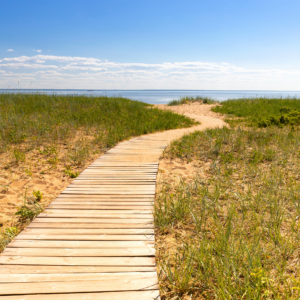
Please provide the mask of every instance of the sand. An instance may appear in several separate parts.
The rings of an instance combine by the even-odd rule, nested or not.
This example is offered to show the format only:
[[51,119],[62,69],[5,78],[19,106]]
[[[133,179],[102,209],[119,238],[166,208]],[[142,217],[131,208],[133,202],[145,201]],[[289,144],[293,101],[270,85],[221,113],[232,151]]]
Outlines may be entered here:
[[[45,207],[61,193],[73,179],[63,172],[68,164],[68,156],[75,143],[81,138],[89,139],[89,137],[82,135],[79,131],[79,134],[69,141],[55,145],[57,148],[57,164],[52,164],[47,161],[53,159],[56,155],[41,154],[39,150],[35,149],[26,152],[25,157],[25,161],[17,164],[13,156],[11,151],[4,153],[0,155],[0,227],[5,228],[15,226],[18,219],[15,214],[23,204],[25,196],[28,198],[33,196],[32,193],[34,190],[39,191],[44,195],[40,203]],[[91,153],[90,157],[84,161],[83,165],[72,166],[72,171],[77,172],[81,172],[102,153]],[[40,150],[45,150],[42,146]]]
[[194,102],[194,103],[178,105],[178,106],[157,105],[154,105],[154,107],[165,110],[170,110],[179,114],[183,114],[187,116],[189,115],[193,115],[197,117],[203,117],[203,116],[207,117],[211,117],[224,120],[223,119],[223,115],[214,112],[210,110],[214,107],[218,105],[216,104],[212,105],[199,103],[200,102]]

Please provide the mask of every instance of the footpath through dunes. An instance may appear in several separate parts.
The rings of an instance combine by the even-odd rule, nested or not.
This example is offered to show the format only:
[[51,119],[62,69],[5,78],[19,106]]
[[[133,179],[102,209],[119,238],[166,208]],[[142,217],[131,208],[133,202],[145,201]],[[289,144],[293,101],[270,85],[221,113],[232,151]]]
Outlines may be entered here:
[[1,299],[19,300],[78,299],[119,299],[142,300],[159,299],[158,281],[155,262],[153,208],[159,159],[163,151],[171,141],[193,131],[216,127],[222,127],[225,123],[221,120],[213,117],[193,115],[187,115],[203,123],[192,128],[173,130],[134,138],[119,144],[96,160],[86,169],[22,232],[11,242],[0,256],[0,291]]

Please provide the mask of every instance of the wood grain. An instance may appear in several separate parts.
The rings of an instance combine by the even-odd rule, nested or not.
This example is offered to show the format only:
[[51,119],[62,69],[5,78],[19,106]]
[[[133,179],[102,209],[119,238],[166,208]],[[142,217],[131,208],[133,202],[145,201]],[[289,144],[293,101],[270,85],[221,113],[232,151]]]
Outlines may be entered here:
[[[96,160],[75,179],[68,186],[27,228],[14,238],[0,256],[0,291],[1,299],[8,300],[80,300],[92,300],[96,299],[113,300],[121,299],[142,300],[159,299],[155,261],[153,205],[156,188],[156,179],[158,168],[158,159],[167,143],[162,139],[157,141],[151,137],[140,137],[121,143]],[[147,157],[157,160],[156,162],[136,163],[135,158],[142,159]]]

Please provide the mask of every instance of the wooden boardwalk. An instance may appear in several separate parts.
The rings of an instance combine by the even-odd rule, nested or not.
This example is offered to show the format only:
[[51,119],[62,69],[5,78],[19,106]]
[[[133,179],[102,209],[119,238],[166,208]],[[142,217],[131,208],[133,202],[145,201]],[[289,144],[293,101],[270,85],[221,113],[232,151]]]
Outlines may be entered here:
[[123,299],[138,300],[159,299],[158,285],[155,261],[153,211],[158,160],[167,143],[166,139],[156,140],[153,144],[153,138],[145,136],[121,143],[100,157],[78,176],[30,225],[11,242],[0,257],[0,298],[13,300],[80,299]]
[[192,128],[172,130],[131,139],[121,143],[100,157],[85,170],[54,200],[44,213],[40,214],[31,224],[10,243],[0,257],[0,298],[4,300],[96,300],[128,300],[142,300],[159,299],[158,285],[155,261],[153,211],[153,205],[159,158],[170,141],[183,135],[198,130],[224,126],[224,121],[214,118],[191,115],[189,116],[203,123]]

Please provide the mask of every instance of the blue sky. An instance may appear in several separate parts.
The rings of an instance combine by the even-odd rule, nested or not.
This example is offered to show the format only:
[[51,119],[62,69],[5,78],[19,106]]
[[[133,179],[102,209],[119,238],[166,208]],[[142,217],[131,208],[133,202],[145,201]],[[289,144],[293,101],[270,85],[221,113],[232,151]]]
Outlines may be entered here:
[[0,0],[1,13],[0,24],[0,88],[66,88],[107,89],[257,89],[300,90],[300,0],[287,0],[208,0],[186,1],[168,0],[79,0],[48,1],[22,0],[11,1]]

